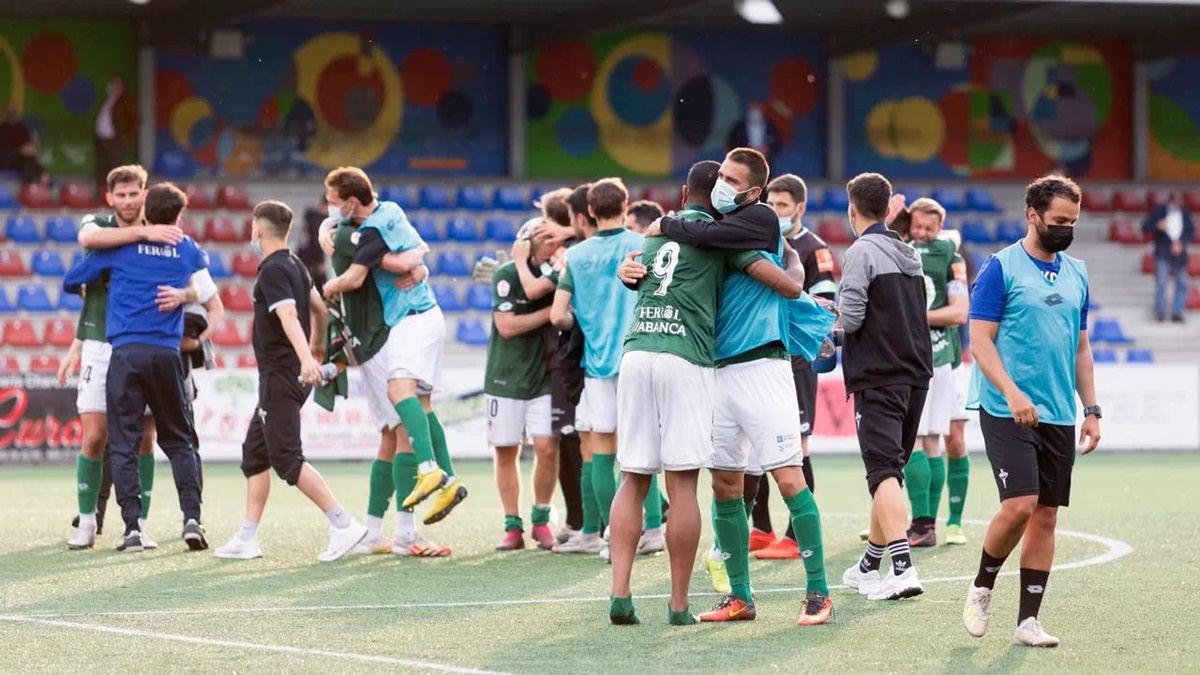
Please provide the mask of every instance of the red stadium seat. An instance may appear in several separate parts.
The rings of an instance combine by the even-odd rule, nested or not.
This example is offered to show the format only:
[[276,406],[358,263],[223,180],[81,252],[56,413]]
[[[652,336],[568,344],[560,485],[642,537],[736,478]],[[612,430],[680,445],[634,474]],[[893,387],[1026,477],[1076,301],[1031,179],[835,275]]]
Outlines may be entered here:
[[25,184],[20,187],[19,199],[22,205],[31,209],[49,209],[59,207],[58,196],[49,186],[38,184]]
[[1142,257],[1141,266],[1141,272],[1144,274],[1154,274],[1155,270],[1155,263],[1153,255],[1149,253],[1145,253]]
[[232,270],[235,275],[245,278],[255,278],[257,275],[257,270],[260,258],[252,252],[248,251],[243,251],[233,255],[232,266]]
[[1200,310],[1200,286],[1194,286],[1190,287],[1186,302],[1187,309],[1192,310]]
[[52,346],[61,347],[69,347],[72,343],[75,337],[75,326],[70,320],[64,319],[56,319],[47,322],[44,331],[45,339],[45,343]]
[[40,355],[31,358],[30,365],[30,372],[40,374],[56,374],[60,366],[60,361],[59,357],[50,355]]
[[253,354],[243,354],[238,357],[236,363],[236,367],[241,368],[257,369],[257,361]]
[[1110,213],[1113,209],[1111,195],[1106,193],[1089,190],[1085,190],[1083,196],[1083,209],[1088,212],[1093,213]]
[[10,250],[8,251],[0,251],[0,277],[24,277],[29,275],[29,271],[24,264],[21,258],[15,251]]
[[248,198],[245,192],[242,188],[237,186],[226,185],[218,188],[216,198],[216,205],[220,208],[228,210],[241,210],[245,211],[249,210],[251,206]]
[[13,374],[20,373],[22,370],[18,358],[13,355],[7,355],[0,358],[0,373],[7,374]]
[[97,207],[101,202],[96,193],[96,189],[90,186],[78,184],[64,184],[60,190],[59,196],[62,206],[71,209],[87,210]]
[[238,329],[236,324],[231,321],[223,321],[214,333],[212,337],[213,344],[229,347],[239,347],[248,344],[248,336],[244,337]]
[[220,294],[223,304],[226,310],[232,312],[253,312],[253,299],[249,290],[243,286],[229,285],[221,289]]
[[195,185],[182,186],[182,188],[188,198],[188,208],[197,211],[211,210],[213,207],[213,202],[204,187]]
[[249,240],[248,229],[244,225],[240,226],[231,218],[222,217],[209,220],[206,229],[206,240],[217,243],[245,243]]
[[834,245],[847,245],[853,242],[853,239],[846,223],[842,221],[829,219],[818,222],[817,234],[829,244]]
[[7,346],[20,347],[35,347],[42,346],[42,340],[36,333],[32,324],[25,320],[17,319],[5,322],[3,326],[3,344]]
[[1115,193],[1113,199],[1113,209],[1120,212],[1135,213],[1143,213],[1147,211],[1147,196],[1142,192],[1138,190],[1120,190]]

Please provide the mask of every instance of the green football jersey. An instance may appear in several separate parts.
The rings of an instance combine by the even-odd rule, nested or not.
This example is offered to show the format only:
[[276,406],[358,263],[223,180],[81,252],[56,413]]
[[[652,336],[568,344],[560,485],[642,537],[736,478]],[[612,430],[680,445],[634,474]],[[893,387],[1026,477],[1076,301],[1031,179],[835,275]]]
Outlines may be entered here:
[[[672,354],[703,367],[714,367],[713,353],[716,313],[724,280],[729,271],[737,268],[736,261],[745,254],[738,252],[698,248],[672,241],[664,237],[647,238],[640,258],[649,271],[639,285],[634,320],[625,338],[624,351],[641,351]],[[711,216],[698,209],[688,208],[678,214],[679,218],[711,220]]]
[[[550,393],[550,377],[543,334],[545,326],[508,338],[501,336],[496,327],[493,313],[492,329],[487,348],[484,389],[485,394],[520,400],[530,400]],[[510,313],[525,315],[537,312],[551,305],[553,301],[553,294],[548,294],[543,298],[531,301],[524,292],[514,261],[509,261],[497,269],[492,280],[493,293],[492,312]]]
[[[373,280],[368,278],[361,287],[341,295],[344,324],[351,334],[355,358],[360,364],[366,362],[382,349],[388,339],[389,328],[385,320],[381,296]],[[342,221],[335,231],[332,264],[336,274],[342,274],[352,265],[359,236],[358,228],[348,221]]]
[[[85,285],[84,302],[77,325],[76,339],[107,342],[106,325],[107,297],[109,282],[109,274],[106,270],[95,282]],[[90,213],[80,221],[76,231],[80,231],[89,226],[95,226],[103,228],[114,228],[119,226],[114,214],[99,216]]]
[[[941,309],[948,304],[948,284],[956,279],[965,282],[965,267],[952,242],[942,239],[936,239],[928,243],[914,243],[913,247],[921,257],[926,286],[927,310]],[[950,341],[949,333],[957,331],[943,327],[931,327],[930,331],[933,347],[934,367],[952,364],[954,360],[954,352],[958,351]]]

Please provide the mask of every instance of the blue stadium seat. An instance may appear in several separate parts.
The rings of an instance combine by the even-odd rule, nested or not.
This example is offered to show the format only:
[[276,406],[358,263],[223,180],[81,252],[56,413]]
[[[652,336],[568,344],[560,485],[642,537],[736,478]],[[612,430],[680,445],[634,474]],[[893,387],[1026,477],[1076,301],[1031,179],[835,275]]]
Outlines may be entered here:
[[459,188],[457,195],[457,203],[459,208],[474,211],[482,211],[488,209],[487,198],[483,190],[477,186],[463,186]]
[[1093,361],[1097,364],[1114,364],[1119,362],[1118,356],[1114,350],[1110,349],[1099,348],[1093,350]]
[[475,319],[463,319],[458,322],[456,330],[456,338],[460,343],[472,346],[486,346],[489,338],[489,328],[481,320]]
[[392,185],[384,188],[380,196],[381,200],[394,202],[406,211],[414,208],[414,202],[411,192],[407,187]]
[[437,273],[444,276],[461,277],[466,277],[471,275],[471,267],[461,251],[446,251],[438,255],[437,260]]
[[1126,359],[1127,362],[1133,364],[1151,364],[1155,362],[1155,358],[1153,353],[1151,350],[1141,349],[1131,349],[1127,352]]
[[531,202],[525,195],[523,188],[514,186],[501,187],[496,189],[494,197],[494,208],[510,211],[526,211],[532,209]]
[[1027,229],[1024,225],[1017,221],[1013,220],[1001,220],[997,226],[997,241],[1004,243],[1009,243],[1017,241],[1021,239],[1026,235]]
[[843,212],[847,211],[849,204],[848,197],[844,188],[826,188],[824,192],[824,206],[826,211]]
[[57,217],[46,220],[46,236],[49,241],[61,243],[74,244],[78,241],[77,229],[73,220],[67,217]]
[[964,211],[964,206],[962,194],[958,190],[944,189],[936,189],[931,192],[931,197],[940,204],[949,213],[958,213]]
[[490,312],[493,308],[492,299],[492,291],[490,286],[485,284],[474,284],[467,289],[466,302],[470,309],[478,311]]
[[227,279],[233,276],[232,272],[228,268],[223,256],[220,253],[208,250],[209,261],[209,265],[208,269],[211,276],[215,279]]
[[49,295],[45,286],[39,285],[32,285],[30,286],[22,286],[18,288],[17,304],[19,308],[32,312],[51,312],[56,310],[56,306],[51,301]]
[[21,217],[12,217],[8,219],[5,229],[5,237],[9,240],[15,243],[40,243],[44,240],[34,220],[26,215]]
[[34,275],[49,277],[60,277],[64,276],[66,271],[61,256],[57,251],[47,250],[39,250],[32,255],[30,263],[31,271]]
[[464,311],[466,307],[460,298],[453,285],[447,284],[438,284],[434,289],[436,300],[441,309],[446,312],[459,312]]
[[462,242],[477,242],[482,241],[478,229],[472,219],[463,217],[457,217],[450,220],[447,225],[447,236],[448,240]]
[[1091,331],[1091,341],[1099,343],[1105,343],[1117,345],[1123,345],[1132,344],[1133,340],[1125,335],[1119,320],[1111,318],[1096,318],[1092,324]]
[[961,235],[964,242],[976,244],[991,244],[994,240],[987,223],[981,221],[965,221],[962,225]]
[[436,242],[444,241],[435,221],[429,218],[419,218],[411,220],[411,222],[421,239],[427,243]]
[[0,209],[15,209],[19,208],[19,204],[13,191],[8,183],[0,183]]
[[6,290],[0,287],[0,314],[5,313],[12,313],[17,311],[17,307],[12,303]]
[[449,210],[451,208],[449,195],[446,189],[441,186],[431,186],[427,185],[422,187],[420,191],[419,201],[420,207],[428,210],[441,211]]
[[966,209],[970,211],[984,213],[995,213],[1001,210],[997,207],[989,190],[982,188],[971,188],[966,191]]
[[84,302],[83,298],[77,295],[64,292],[59,292],[59,298],[58,309],[64,311],[75,313],[83,309]]
[[504,218],[497,218],[488,220],[485,226],[485,240],[507,243],[512,243],[516,238],[516,228],[511,220]]

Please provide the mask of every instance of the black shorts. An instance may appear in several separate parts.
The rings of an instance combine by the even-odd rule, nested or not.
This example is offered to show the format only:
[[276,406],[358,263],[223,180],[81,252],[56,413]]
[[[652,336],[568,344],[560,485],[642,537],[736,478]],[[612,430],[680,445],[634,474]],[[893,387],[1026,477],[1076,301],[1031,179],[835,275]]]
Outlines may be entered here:
[[550,370],[552,415],[551,420],[553,433],[558,437],[575,433],[575,420],[576,404],[572,401],[565,377],[563,368],[553,368]]
[[816,403],[818,387],[818,376],[812,369],[807,360],[800,356],[793,356],[791,359],[797,397],[800,412],[801,430],[802,436],[810,436],[815,426],[816,412]]
[[1040,423],[1032,428],[1018,426],[1011,418],[995,417],[980,409],[980,426],[984,437],[986,453],[992,468],[1001,501],[1017,497],[1036,495],[1040,505],[1056,507],[1069,505],[1072,472],[1075,459],[1075,426]]
[[921,414],[928,390],[907,385],[889,385],[860,391],[853,393],[858,442],[865,467],[869,492],[873,496],[878,486],[888,478],[895,478],[903,485],[905,467],[911,455],[916,439]]
[[247,478],[272,468],[290,485],[295,485],[305,460],[301,437],[300,411],[311,391],[311,386],[299,383],[296,375],[259,373],[259,402],[250,424],[243,444],[241,470]]

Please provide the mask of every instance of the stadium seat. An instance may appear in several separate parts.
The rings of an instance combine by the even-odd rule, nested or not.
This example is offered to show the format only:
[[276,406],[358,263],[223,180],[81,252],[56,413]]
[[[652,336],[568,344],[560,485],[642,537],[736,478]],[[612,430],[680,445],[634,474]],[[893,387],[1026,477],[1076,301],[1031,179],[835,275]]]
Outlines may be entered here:
[[488,220],[485,226],[485,240],[511,244],[516,238],[516,228],[511,220],[503,218],[497,218]]
[[101,201],[97,197],[96,188],[86,185],[72,183],[63,185],[60,190],[59,196],[62,206],[69,209],[86,210],[92,209],[101,205]]
[[15,209],[19,208],[19,204],[9,184],[0,182],[0,209],[7,210]]
[[213,201],[204,187],[195,185],[186,185],[181,188],[188,197],[188,209],[195,211],[204,211],[213,209]]
[[1154,274],[1155,270],[1155,263],[1153,255],[1150,253],[1144,253],[1141,259],[1141,272],[1144,274]]
[[427,185],[421,187],[419,193],[419,202],[420,208],[436,211],[443,211],[451,209],[449,194],[443,186],[433,186]]
[[242,354],[237,357],[236,364],[237,368],[257,369],[257,360],[253,354]]
[[994,242],[995,240],[987,223],[983,221],[972,220],[963,222],[961,231],[962,241],[973,244],[989,244]]
[[38,374],[56,374],[60,365],[60,360],[58,356],[50,355],[39,355],[31,358],[29,371]]
[[229,210],[249,211],[251,207],[248,197],[244,189],[239,186],[229,185],[224,185],[217,188],[215,203],[218,208]]
[[469,308],[476,311],[491,312],[493,308],[492,297],[492,290],[490,286],[485,284],[474,284],[468,288],[466,296],[466,301]]
[[1119,362],[1117,354],[1113,349],[1097,348],[1092,351],[1094,364],[1114,364]]
[[248,336],[243,336],[233,321],[226,320],[221,322],[213,334],[211,339],[215,345],[227,347],[236,347],[243,346],[249,343]]
[[1200,277],[1200,257],[1193,255],[1191,255],[1188,260],[1187,272],[1190,277]]
[[849,203],[848,196],[844,188],[825,188],[823,202],[826,211],[831,211],[841,213],[848,211]]
[[962,194],[958,190],[946,189],[936,189],[931,191],[931,198],[938,202],[948,213],[958,213],[964,211],[965,207]]
[[817,234],[827,243],[833,245],[846,245],[852,243],[853,238],[845,222],[831,219],[829,220],[823,220],[818,223]]
[[1015,220],[1001,220],[997,225],[996,236],[996,240],[1001,243],[1011,243],[1021,239],[1027,234],[1027,227],[1023,224]]
[[232,261],[232,270],[234,275],[245,278],[252,279],[257,276],[257,271],[260,260],[258,256],[250,251],[241,251],[234,255]]
[[17,307],[10,300],[8,292],[4,289],[0,287],[0,314],[13,313],[17,311]]
[[466,277],[471,275],[471,266],[461,251],[447,251],[439,254],[437,258],[436,272],[441,275],[456,277]]
[[250,291],[244,286],[240,285],[226,285],[220,289],[220,296],[223,304],[226,310],[232,312],[253,312],[253,298]]
[[0,358],[0,373],[7,374],[16,374],[22,372],[20,362],[15,355],[6,355]]
[[45,344],[58,347],[69,347],[73,341],[75,336],[75,326],[70,320],[64,319],[53,319],[46,323],[44,329],[44,340]]
[[435,298],[438,304],[444,312],[459,312],[464,311],[466,307],[455,290],[454,286],[447,284],[440,284],[434,287]]
[[996,213],[1001,210],[995,203],[992,195],[989,190],[982,188],[968,188],[965,194],[966,210],[979,213]]
[[46,234],[46,239],[55,243],[76,244],[78,241],[78,235],[75,223],[70,217],[54,217],[47,219],[45,224]]
[[0,251],[0,277],[21,277],[28,276],[29,273],[18,253],[12,250]]
[[1090,190],[1085,190],[1083,194],[1083,202],[1082,207],[1084,211],[1091,213],[1108,213],[1113,210],[1111,195],[1101,192]]
[[17,301],[18,307],[30,312],[51,312],[57,309],[55,305],[51,302],[49,294],[45,286],[39,285],[27,285],[18,288]]
[[74,294],[63,292],[59,292],[58,310],[73,313],[77,313],[83,308],[84,302],[83,298]]
[[1126,359],[1127,363],[1136,364],[1151,364],[1155,362],[1154,354],[1151,350],[1141,349],[1129,349],[1126,355]]
[[1147,199],[1145,194],[1139,190],[1126,189],[1124,190],[1118,190],[1113,197],[1113,209],[1118,212],[1135,213],[1143,213],[1147,211]]
[[206,227],[205,234],[206,240],[215,243],[245,243],[249,241],[248,230],[243,224],[239,225],[233,218],[222,217],[209,220]]
[[42,345],[42,341],[35,331],[33,326],[30,322],[19,319],[4,322],[3,328],[3,344],[12,347],[37,347]]
[[1189,290],[1186,301],[1186,307],[1190,310],[1200,310],[1200,287],[1196,286],[1192,286]]
[[450,220],[447,225],[447,239],[451,241],[466,242],[476,242],[483,241],[473,220],[463,217],[457,217]]
[[20,216],[18,217],[11,217],[7,220],[5,228],[5,238],[11,242],[20,244],[41,243],[44,239],[33,218],[26,216]]
[[424,242],[429,243],[440,242],[444,240],[435,221],[429,218],[415,218],[411,222],[418,234]]
[[20,201],[26,208],[35,209],[49,209],[59,207],[58,196],[49,186],[40,184],[23,184],[20,189]]
[[31,256],[30,266],[33,274],[38,276],[53,277],[61,277],[65,275],[66,271],[61,256],[57,251],[51,250],[39,250]]
[[457,192],[457,202],[458,208],[474,211],[483,211],[489,208],[486,195],[480,187],[476,186],[461,186]]
[[1117,345],[1123,345],[1132,344],[1133,340],[1125,335],[1122,327],[1120,323],[1117,319],[1107,318],[1099,318],[1094,320],[1091,330],[1091,341],[1098,343],[1105,343]]
[[486,346],[488,342],[490,330],[480,319],[463,319],[458,322],[456,330],[456,337],[457,341],[463,344],[471,346]]
[[507,211],[523,211],[532,210],[531,202],[526,196],[523,188],[516,186],[506,186],[497,188],[494,195],[494,204],[495,208]]

